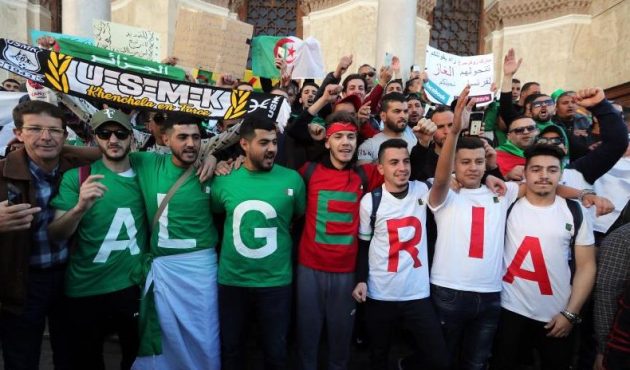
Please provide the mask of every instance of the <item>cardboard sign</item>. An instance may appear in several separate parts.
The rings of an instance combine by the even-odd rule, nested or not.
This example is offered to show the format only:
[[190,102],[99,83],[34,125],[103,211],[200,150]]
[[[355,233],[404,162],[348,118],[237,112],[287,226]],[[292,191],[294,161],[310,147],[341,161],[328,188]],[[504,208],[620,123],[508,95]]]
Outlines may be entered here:
[[441,51],[430,46],[426,47],[426,70],[429,80],[424,86],[428,96],[434,103],[449,105],[461,92],[467,83],[471,86],[470,97],[475,97],[478,105],[483,106],[492,102],[493,96],[490,89],[494,78],[494,62],[492,54],[472,56],[459,56]]
[[253,31],[253,25],[220,16],[195,11],[180,7],[178,13],[174,40],[173,53],[179,60],[178,64],[191,68],[197,68],[223,74],[228,73],[238,77],[242,76],[246,68],[249,51],[249,44]]
[[132,55],[141,58],[154,61],[159,61],[160,51],[160,38],[158,33],[130,26],[95,19],[93,22],[93,30],[95,46],[107,49],[115,52]]

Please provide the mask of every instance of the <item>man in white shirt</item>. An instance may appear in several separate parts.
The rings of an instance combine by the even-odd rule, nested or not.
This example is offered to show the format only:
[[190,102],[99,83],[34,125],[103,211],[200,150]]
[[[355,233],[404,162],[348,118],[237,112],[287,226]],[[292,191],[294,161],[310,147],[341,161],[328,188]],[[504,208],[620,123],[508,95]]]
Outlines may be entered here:
[[525,197],[514,203],[507,220],[504,261],[507,271],[503,277],[503,290],[501,296],[502,310],[493,352],[493,370],[512,369],[517,368],[522,353],[526,353],[534,347],[539,351],[542,369],[556,370],[569,369],[573,352],[572,328],[581,321],[579,313],[593,286],[596,270],[594,240],[591,217],[578,217],[583,208],[574,206],[555,193],[562,174],[561,162],[564,154],[558,147],[539,144],[527,150],[525,170],[526,190]]
[[384,177],[384,185],[363,197],[360,207],[359,248],[357,267],[357,284],[352,296],[360,303],[366,302],[366,323],[371,355],[371,368],[375,370],[386,370],[388,366],[388,355],[391,343],[392,327],[402,322],[414,337],[415,353],[399,361],[399,368],[415,368],[448,369],[449,360],[438,319],[430,300],[426,232],[426,208],[428,193],[427,185],[418,181],[409,182],[411,167],[406,141],[400,139],[390,139],[381,144],[378,154],[379,161],[378,170]]

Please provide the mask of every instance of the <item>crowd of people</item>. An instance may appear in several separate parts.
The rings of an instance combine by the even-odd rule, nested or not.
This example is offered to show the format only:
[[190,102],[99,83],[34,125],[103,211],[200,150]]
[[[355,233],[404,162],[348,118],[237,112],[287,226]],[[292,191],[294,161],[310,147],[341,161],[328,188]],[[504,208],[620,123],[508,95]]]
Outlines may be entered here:
[[[13,110],[14,136],[0,162],[0,335],[5,369],[38,369],[43,333],[47,324],[56,369],[104,369],[103,342],[115,333],[122,352],[121,369],[246,369],[248,361],[251,325],[255,321],[265,369],[338,370],[352,368],[352,346],[361,343],[368,348],[372,370],[389,369],[392,344],[400,340],[408,346],[408,355],[395,361],[398,369],[630,369],[630,157],[627,109],[607,100],[601,87],[564,91],[515,79],[522,61],[511,49],[503,60],[501,89],[491,104],[480,107],[467,86],[450,106],[430,103],[424,90],[427,74],[412,70],[406,82],[389,66],[377,70],[366,63],[355,69],[352,56],[344,56],[321,83],[287,79],[286,64],[278,60],[282,77],[276,86],[265,80],[263,84],[270,94],[282,95],[292,106],[292,116],[285,128],[262,116],[208,123],[192,115],[101,104],[89,122],[83,122],[61,105],[25,98]],[[232,143],[210,153],[202,145],[214,136],[238,133]],[[253,91],[250,84],[224,75],[219,86]],[[19,91],[23,83],[11,78],[1,83],[5,91]],[[480,132],[469,125],[474,112],[484,113]]]

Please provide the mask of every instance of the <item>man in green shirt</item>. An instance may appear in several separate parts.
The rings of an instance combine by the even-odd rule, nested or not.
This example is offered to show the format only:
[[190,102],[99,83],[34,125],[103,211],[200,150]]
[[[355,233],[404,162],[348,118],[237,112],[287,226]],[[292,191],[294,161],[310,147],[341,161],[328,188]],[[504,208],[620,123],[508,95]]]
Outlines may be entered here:
[[250,308],[255,307],[255,315],[260,323],[265,369],[283,370],[288,368],[287,359],[287,335],[291,309],[292,253],[291,225],[294,218],[303,215],[305,207],[305,188],[301,176],[295,171],[274,164],[277,148],[277,137],[275,123],[269,119],[246,117],[240,128],[240,144],[245,153],[246,159],[242,166],[228,175],[215,178],[211,194],[213,212],[226,213],[218,276],[219,286],[219,305],[221,332],[222,370],[245,370],[246,331],[251,312]]
[[132,127],[128,116],[112,108],[96,112],[91,122],[103,157],[91,165],[69,170],[64,174],[58,193],[51,201],[51,207],[56,209],[54,221],[49,225],[49,234],[52,239],[65,240],[73,236],[75,245],[68,262],[65,292],[69,298],[71,359],[73,369],[97,369],[103,367],[102,353],[104,337],[114,328],[119,337],[122,354],[121,369],[130,369],[137,353],[139,340],[137,326],[138,305],[140,292],[130,277],[129,271],[140,262],[141,252],[146,248],[147,226],[144,205],[134,170],[131,166],[128,154],[130,150]]
[[[141,310],[141,341],[139,356],[133,366],[134,370],[155,369],[219,370],[220,366],[218,309],[217,304],[217,258],[215,248],[218,238],[210,210],[210,187],[208,182],[201,182],[194,172],[194,165],[199,154],[201,142],[201,126],[198,118],[180,113],[167,113],[164,128],[163,142],[170,148],[171,154],[132,153],[131,162],[138,175],[138,181],[146,206],[147,218],[151,226],[150,248],[148,256],[152,263],[146,279],[143,300],[154,306],[154,310]],[[160,213],[160,205],[166,198],[167,202]],[[176,187],[169,201],[169,193]]]

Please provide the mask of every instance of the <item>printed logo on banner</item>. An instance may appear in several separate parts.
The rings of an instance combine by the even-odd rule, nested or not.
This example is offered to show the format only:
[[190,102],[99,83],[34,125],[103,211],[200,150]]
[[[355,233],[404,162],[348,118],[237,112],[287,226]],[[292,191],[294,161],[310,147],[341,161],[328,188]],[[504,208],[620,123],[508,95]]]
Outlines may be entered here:
[[37,72],[41,69],[37,57],[36,49],[29,47],[23,44],[15,44],[11,42],[7,42],[3,51],[3,55],[6,61],[11,63],[21,68],[31,72]]
[[230,99],[231,104],[226,113],[223,119],[232,119],[239,118],[248,112],[245,110],[251,92],[247,91],[233,90],[231,94]]
[[55,88],[64,93],[68,93],[69,89],[68,78],[66,75],[66,72],[70,64],[72,57],[51,51],[49,58],[47,62],[50,73],[45,73],[46,78]]

